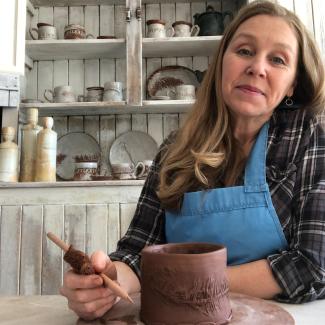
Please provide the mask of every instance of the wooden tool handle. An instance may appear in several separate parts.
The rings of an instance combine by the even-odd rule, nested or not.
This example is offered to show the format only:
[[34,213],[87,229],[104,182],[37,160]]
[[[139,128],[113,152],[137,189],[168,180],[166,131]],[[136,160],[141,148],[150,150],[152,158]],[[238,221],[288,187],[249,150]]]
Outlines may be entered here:
[[63,241],[52,233],[53,232],[48,232],[47,235],[48,238],[52,241],[65,252],[67,252],[68,251],[70,246]]

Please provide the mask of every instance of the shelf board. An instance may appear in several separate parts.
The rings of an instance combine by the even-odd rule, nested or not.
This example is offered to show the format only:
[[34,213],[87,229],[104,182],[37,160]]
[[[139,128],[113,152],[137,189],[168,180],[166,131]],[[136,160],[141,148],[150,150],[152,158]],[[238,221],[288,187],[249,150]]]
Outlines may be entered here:
[[145,180],[109,180],[107,181],[67,181],[45,182],[0,182],[0,188],[45,188],[66,187],[83,187],[114,186],[143,186]]
[[143,57],[158,57],[201,56],[209,56],[214,54],[220,42],[222,36],[199,36],[195,37],[172,37],[160,39],[156,38],[143,38]]
[[20,108],[23,114],[25,109],[32,107],[38,107],[40,116],[60,116],[83,115],[100,115],[123,114],[148,113],[181,113],[188,112],[192,104],[196,101],[174,100],[143,100],[143,106],[134,106],[126,105],[125,101],[119,102],[86,102],[64,103],[27,103],[29,104],[21,103]]
[[116,58],[125,57],[126,53],[126,46],[125,39],[87,39],[83,40],[30,40],[26,41],[26,53],[32,60],[51,60],[74,59],[84,59],[107,58]]
[[[35,7],[46,6],[46,7],[53,6],[64,6],[97,5],[112,5],[116,4],[119,5],[123,5],[127,2],[124,0],[86,0],[88,1],[82,0],[30,0],[30,1]],[[189,1],[187,0],[142,0],[142,4],[168,3],[184,3]],[[191,0],[191,2],[200,2],[203,0]]]

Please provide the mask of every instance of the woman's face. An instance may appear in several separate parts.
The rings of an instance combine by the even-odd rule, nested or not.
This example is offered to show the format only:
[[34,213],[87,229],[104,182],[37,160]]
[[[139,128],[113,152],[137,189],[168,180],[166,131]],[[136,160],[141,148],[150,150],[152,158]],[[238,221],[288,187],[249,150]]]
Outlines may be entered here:
[[239,26],[228,46],[223,58],[222,71],[222,91],[224,100],[235,119],[254,119],[263,122],[267,121],[276,107],[285,96],[291,96],[294,89],[298,57],[298,43],[294,32],[283,19],[266,15],[258,15],[247,20]]

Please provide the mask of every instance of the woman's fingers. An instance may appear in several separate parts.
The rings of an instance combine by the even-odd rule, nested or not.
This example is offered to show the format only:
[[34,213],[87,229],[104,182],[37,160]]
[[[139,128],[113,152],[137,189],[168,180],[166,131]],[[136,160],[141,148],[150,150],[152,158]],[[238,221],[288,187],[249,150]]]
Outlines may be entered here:
[[81,303],[71,300],[69,300],[68,307],[76,313],[82,318],[87,320],[91,320],[100,317],[112,307],[115,302],[115,295],[111,294],[108,297],[102,298],[85,303]]
[[69,289],[89,289],[98,287],[103,285],[103,281],[101,277],[100,276],[95,274],[91,275],[83,275],[77,274],[72,270],[69,271],[64,274],[63,286],[68,288]]
[[110,259],[107,255],[107,254],[102,251],[97,251],[92,254],[91,258],[91,262],[97,272],[102,272],[106,274],[107,276],[113,280],[117,280],[117,271],[115,265]]

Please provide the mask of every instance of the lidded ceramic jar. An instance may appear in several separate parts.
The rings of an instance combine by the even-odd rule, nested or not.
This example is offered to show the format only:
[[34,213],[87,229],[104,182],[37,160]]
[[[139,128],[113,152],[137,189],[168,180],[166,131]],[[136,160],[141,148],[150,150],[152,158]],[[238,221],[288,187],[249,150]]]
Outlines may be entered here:
[[3,141],[0,145],[0,182],[18,182],[18,148],[17,144],[13,142],[15,135],[15,129],[12,127],[3,127],[1,132]]
[[71,24],[64,27],[64,39],[84,39],[86,38],[86,34],[85,29],[83,26],[76,24]]
[[35,167],[36,159],[37,137],[38,133],[42,130],[41,126],[37,125],[38,119],[38,108],[29,108],[27,111],[27,125],[24,125],[21,130],[22,137],[21,142],[21,148],[20,171],[20,182],[30,182],[35,180]]
[[140,319],[146,324],[224,324],[230,321],[232,314],[228,293],[228,284],[226,276],[226,269],[227,255],[225,246],[206,243],[183,243],[179,244],[154,245],[145,247],[141,253],[141,302]]

